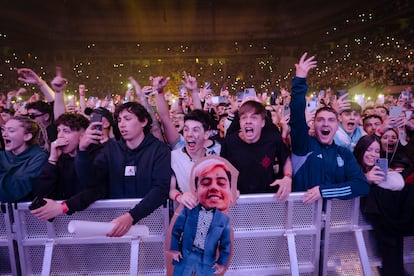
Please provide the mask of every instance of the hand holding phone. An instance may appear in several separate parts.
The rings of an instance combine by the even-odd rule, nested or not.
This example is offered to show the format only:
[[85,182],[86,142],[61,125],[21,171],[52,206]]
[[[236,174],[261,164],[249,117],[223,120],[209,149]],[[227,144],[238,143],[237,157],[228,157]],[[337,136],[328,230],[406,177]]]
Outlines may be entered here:
[[388,160],[385,158],[379,158],[375,160],[375,166],[378,166],[384,174],[384,178],[386,178],[388,173]]
[[43,198],[35,197],[35,198],[29,206],[28,209],[30,210],[34,210],[39,208],[43,206],[47,203]]
[[399,117],[402,113],[402,107],[400,106],[391,106],[389,110],[389,113],[390,117]]
[[[99,114],[94,112],[90,115],[90,119],[91,123],[96,122],[102,122],[102,114]],[[101,131],[102,131],[102,125],[98,125],[94,128]]]

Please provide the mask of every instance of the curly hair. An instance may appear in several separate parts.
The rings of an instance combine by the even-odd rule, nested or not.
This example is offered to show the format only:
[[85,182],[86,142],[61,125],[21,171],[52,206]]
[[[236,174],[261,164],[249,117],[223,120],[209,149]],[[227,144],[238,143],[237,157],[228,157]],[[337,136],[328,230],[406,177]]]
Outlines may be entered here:
[[86,129],[89,125],[89,120],[84,116],[80,114],[68,113],[63,113],[56,119],[54,123],[56,126],[63,125],[67,126],[68,127],[72,130],[78,131],[82,129]]

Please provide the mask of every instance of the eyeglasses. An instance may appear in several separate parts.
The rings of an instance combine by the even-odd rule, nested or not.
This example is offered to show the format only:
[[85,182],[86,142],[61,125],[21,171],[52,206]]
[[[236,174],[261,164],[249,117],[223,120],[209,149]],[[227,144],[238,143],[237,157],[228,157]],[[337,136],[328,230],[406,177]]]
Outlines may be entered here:
[[46,113],[43,113],[39,114],[27,114],[28,117],[32,119],[34,119],[38,117],[42,116]]

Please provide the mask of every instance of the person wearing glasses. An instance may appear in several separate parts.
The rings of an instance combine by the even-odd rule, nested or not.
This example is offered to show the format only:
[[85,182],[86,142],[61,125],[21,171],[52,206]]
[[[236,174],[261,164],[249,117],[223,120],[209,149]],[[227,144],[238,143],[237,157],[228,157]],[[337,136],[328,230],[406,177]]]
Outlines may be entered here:
[[41,133],[45,142],[47,141],[47,143],[49,146],[53,140],[54,142],[57,138],[57,128],[53,121],[53,108],[51,104],[40,100],[39,101],[31,102],[26,104],[27,116],[38,123],[41,129],[45,129],[45,133]]
[[32,184],[38,176],[43,166],[46,162],[48,157],[47,154],[37,143],[39,131],[39,127],[36,122],[29,118],[25,117],[12,117],[2,128],[2,134],[5,144],[5,151],[0,151],[0,202],[8,202],[25,201],[31,199],[32,188]]

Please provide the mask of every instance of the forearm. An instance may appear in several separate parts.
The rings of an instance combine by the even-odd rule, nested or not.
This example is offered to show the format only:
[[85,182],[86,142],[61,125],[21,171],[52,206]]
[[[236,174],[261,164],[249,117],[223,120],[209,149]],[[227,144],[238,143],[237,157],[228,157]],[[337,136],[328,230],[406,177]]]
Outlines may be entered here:
[[65,105],[64,94],[62,93],[56,93],[55,96],[55,100],[53,104],[54,118],[57,119],[61,114],[65,113]]
[[201,101],[199,95],[199,89],[195,89],[191,91],[191,95],[193,103],[193,109],[202,109],[202,106]]
[[39,89],[41,90],[47,102],[53,102],[55,99],[55,93],[52,89],[45,81],[41,80],[40,80],[38,84]]

